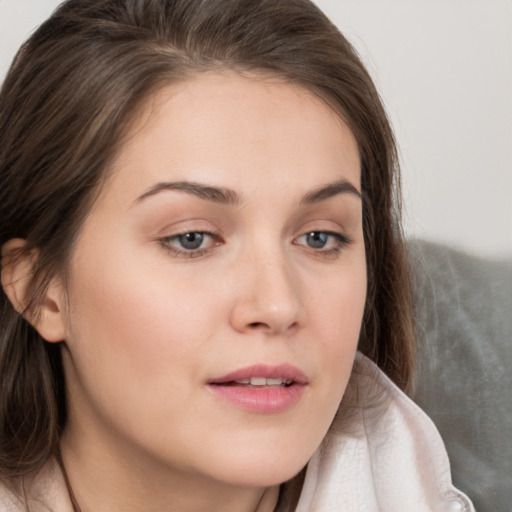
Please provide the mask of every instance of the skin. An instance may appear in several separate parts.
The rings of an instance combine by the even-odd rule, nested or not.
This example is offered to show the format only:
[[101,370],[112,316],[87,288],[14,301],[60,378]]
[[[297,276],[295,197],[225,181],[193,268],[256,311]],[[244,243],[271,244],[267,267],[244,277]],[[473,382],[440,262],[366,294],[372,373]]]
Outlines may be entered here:
[[[124,511],[273,511],[278,497],[278,486],[303,468],[326,434],[345,390],[355,354],[365,301],[366,277],[360,192],[360,165],[355,136],[333,111],[309,91],[266,77],[243,77],[228,71],[204,74],[164,88],[146,102],[119,151],[108,180],[83,225],[72,254],[65,288],[56,277],[49,289],[43,314],[36,326],[47,341],[62,341],[70,416],[62,440],[63,459],[81,511],[109,512]],[[308,376],[308,383],[298,403],[283,412],[268,414],[246,411],[210,392],[208,380],[256,363],[295,365]],[[229,190],[230,204],[213,201],[188,190],[177,190],[157,184],[186,181]],[[184,249],[178,235],[211,231],[198,250]],[[355,190],[343,186],[311,201],[311,194],[342,179]],[[311,247],[309,232],[331,232],[324,247]]]

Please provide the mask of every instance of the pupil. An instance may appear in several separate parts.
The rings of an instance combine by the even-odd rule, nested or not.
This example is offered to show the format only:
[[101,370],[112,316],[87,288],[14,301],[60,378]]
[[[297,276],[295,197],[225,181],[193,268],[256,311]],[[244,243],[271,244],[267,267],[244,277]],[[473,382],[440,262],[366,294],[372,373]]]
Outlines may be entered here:
[[194,232],[192,233],[188,233],[179,237],[179,241],[183,248],[193,250],[191,249],[196,249],[200,247],[203,241],[204,235],[198,232]]
[[318,232],[312,232],[307,234],[307,242],[310,247],[315,248],[323,248],[326,244],[328,239],[328,235],[326,233]]

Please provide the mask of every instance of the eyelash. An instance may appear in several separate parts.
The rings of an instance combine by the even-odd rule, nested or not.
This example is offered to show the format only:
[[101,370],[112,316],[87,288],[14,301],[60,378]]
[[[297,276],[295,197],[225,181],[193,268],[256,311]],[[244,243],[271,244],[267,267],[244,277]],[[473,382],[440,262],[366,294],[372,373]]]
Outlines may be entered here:
[[[224,244],[220,234],[215,232],[201,231],[187,231],[185,232],[176,234],[166,237],[161,238],[157,240],[160,245],[173,256],[179,258],[198,258],[207,254],[215,247]],[[319,248],[315,248],[304,246],[304,249],[311,250],[315,254],[322,256],[331,257],[335,258],[343,249],[352,243],[352,239],[346,235],[338,232],[322,230],[310,230],[294,239],[292,243],[298,246],[297,240],[314,234],[319,235],[325,235],[334,239],[336,246],[328,249]],[[180,249],[171,244],[182,237],[192,234],[210,238],[214,244],[209,247],[194,249]]]

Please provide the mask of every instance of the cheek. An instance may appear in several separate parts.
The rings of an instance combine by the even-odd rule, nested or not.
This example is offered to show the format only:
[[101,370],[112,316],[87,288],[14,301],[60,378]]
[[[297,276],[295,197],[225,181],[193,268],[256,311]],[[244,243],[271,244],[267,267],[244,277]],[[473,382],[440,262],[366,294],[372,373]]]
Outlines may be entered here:
[[[68,367],[67,379],[74,389],[72,400],[78,416],[87,423],[90,418],[102,418],[100,424],[109,429],[112,424],[142,445],[158,451],[173,450],[173,457],[178,457],[178,447],[187,445],[188,433],[193,427],[204,423],[207,419],[192,421],[203,413],[200,375],[204,374],[205,359],[209,357],[208,346],[221,314],[213,296],[206,293],[198,304],[197,283],[179,279],[178,275],[155,267],[149,267],[129,258],[123,258],[123,269],[107,259],[101,259],[102,265],[76,276],[71,297],[73,332],[69,344],[73,364]],[[181,426],[173,424],[182,414],[188,419]],[[169,438],[181,439],[180,443],[170,443]]]
[[343,350],[346,345],[352,346],[358,338],[365,305],[367,284],[364,252],[360,256],[355,255],[337,269],[319,279],[314,276],[306,285],[308,289],[303,295],[307,297],[308,321],[317,329],[322,331],[324,335],[319,337],[318,343],[327,343],[326,350]]
[[322,292],[310,295],[311,299],[309,306],[311,327],[314,331],[314,340],[318,347],[316,353],[319,358],[318,367],[322,368],[322,379],[326,386],[325,392],[329,397],[332,407],[336,408],[343,394],[350,375],[359,339],[366,298],[366,271],[364,263],[364,258],[360,258],[356,264],[349,267],[346,272],[340,272],[340,277],[333,278],[327,282]]
[[169,373],[182,376],[195,371],[200,361],[201,348],[215,330],[213,324],[220,314],[213,298],[204,292],[198,302],[198,283],[180,280],[178,276],[164,268],[152,266],[133,257],[111,258],[106,255],[96,267],[80,265],[81,273],[76,273],[72,288],[71,305],[71,349],[76,365],[81,366],[85,379],[92,373],[95,377],[114,382],[125,382],[147,392],[160,389],[161,381],[169,377]]

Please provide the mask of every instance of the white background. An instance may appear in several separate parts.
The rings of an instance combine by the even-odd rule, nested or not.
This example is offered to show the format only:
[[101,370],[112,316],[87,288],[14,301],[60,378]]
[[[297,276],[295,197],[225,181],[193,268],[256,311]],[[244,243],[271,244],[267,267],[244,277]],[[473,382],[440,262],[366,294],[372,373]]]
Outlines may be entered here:
[[[496,258],[512,255],[512,0],[316,0],[318,4],[340,28],[356,47],[374,78],[392,119],[401,151],[406,210],[406,230],[409,235],[447,243],[480,255]],[[0,0],[0,79],[2,79],[17,48],[36,26],[48,16],[59,1],[53,0]]]

